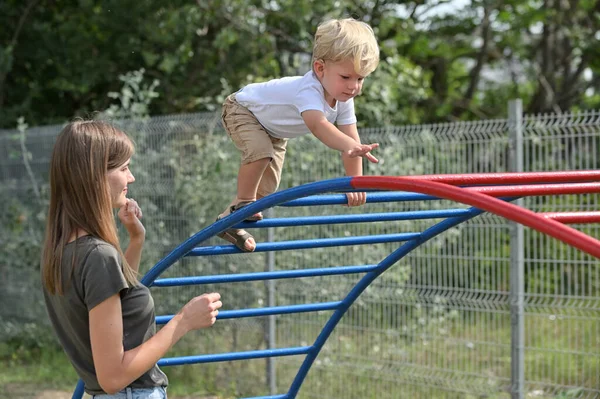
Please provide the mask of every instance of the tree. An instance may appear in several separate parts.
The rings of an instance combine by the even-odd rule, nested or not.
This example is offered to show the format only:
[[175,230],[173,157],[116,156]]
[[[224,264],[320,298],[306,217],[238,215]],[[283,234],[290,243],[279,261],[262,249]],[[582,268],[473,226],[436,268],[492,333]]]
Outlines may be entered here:
[[33,125],[58,122],[109,107],[110,101],[106,94],[119,89],[118,76],[133,70],[145,69],[146,76],[160,81],[160,97],[152,103],[151,114],[187,113],[215,109],[224,95],[250,82],[303,73],[309,68],[313,33],[324,19],[352,16],[370,23],[377,34],[381,48],[381,66],[366,82],[364,95],[357,99],[357,111],[362,125],[402,124],[505,117],[507,99],[521,97],[529,113],[598,107],[600,99],[598,93],[599,47],[596,33],[599,29],[600,2],[596,0],[453,0],[326,0],[317,2],[309,0],[196,0],[151,1],[117,0],[6,0],[0,7],[0,127],[13,127],[20,115]]

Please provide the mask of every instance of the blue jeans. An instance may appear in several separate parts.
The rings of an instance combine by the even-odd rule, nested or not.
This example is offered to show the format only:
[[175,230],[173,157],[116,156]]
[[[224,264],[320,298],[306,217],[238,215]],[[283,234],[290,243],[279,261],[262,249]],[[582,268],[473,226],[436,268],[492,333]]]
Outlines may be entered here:
[[115,394],[111,395],[107,394],[99,395],[94,395],[91,399],[167,399],[166,390],[164,387],[142,388],[131,388],[127,387],[127,388]]

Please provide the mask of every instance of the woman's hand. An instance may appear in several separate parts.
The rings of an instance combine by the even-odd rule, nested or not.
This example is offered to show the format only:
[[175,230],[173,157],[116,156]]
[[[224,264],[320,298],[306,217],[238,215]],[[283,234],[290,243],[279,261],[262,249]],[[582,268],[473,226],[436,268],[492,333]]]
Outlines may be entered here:
[[118,212],[118,216],[121,222],[126,229],[131,239],[141,238],[145,237],[145,228],[140,220],[143,215],[142,210],[134,199],[127,199],[126,204],[121,207]]
[[183,322],[188,331],[211,327],[216,322],[216,318],[218,314],[218,309],[222,307],[222,304],[219,293],[208,293],[196,297],[192,299],[182,308],[180,312],[182,316]]

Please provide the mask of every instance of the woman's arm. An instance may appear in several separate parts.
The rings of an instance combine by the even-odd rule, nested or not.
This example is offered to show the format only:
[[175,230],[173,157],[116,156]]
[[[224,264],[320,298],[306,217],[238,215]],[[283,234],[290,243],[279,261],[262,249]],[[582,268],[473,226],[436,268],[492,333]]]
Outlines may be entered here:
[[89,322],[91,346],[97,378],[100,385],[105,392],[113,394],[123,389],[155,365],[158,360],[178,341],[189,331],[212,326],[216,320],[218,310],[222,305],[219,293],[211,293],[196,297],[191,300],[164,326],[150,339],[134,349],[125,351],[123,345],[123,332],[122,313],[120,296],[116,294],[110,297],[89,311]]
[[130,237],[129,244],[124,254],[127,262],[136,273],[138,272],[141,259],[141,255],[143,246],[145,241],[145,235],[140,237]]
[[138,272],[141,259],[141,255],[145,239],[145,229],[140,220],[143,216],[142,211],[136,201],[132,199],[128,199],[126,204],[119,209],[118,216],[119,218],[129,234],[129,244],[124,254],[127,262],[134,271]]

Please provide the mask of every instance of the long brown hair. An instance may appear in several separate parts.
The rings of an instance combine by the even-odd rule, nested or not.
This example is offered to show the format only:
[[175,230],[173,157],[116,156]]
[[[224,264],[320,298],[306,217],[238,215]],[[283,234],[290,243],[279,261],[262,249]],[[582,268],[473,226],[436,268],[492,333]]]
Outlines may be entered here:
[[122,259],[124,276],[131,286],[138,284],[136,274],[127,262],[120,247],[111,201],[111,195],[107,175],[109,170],[123,165],[134,153],[134,145],[125,133],[108,123],[94,120],[86,121],[81,120],[69,123],[58,136],[53,151],[50,166],[50,200],[42,258],[42,279],[47,290],[52,294],[64,294],[64,286],[62,270],[64,248],[71,238],[80,228],[89,234],[110,244],[116,248]]

